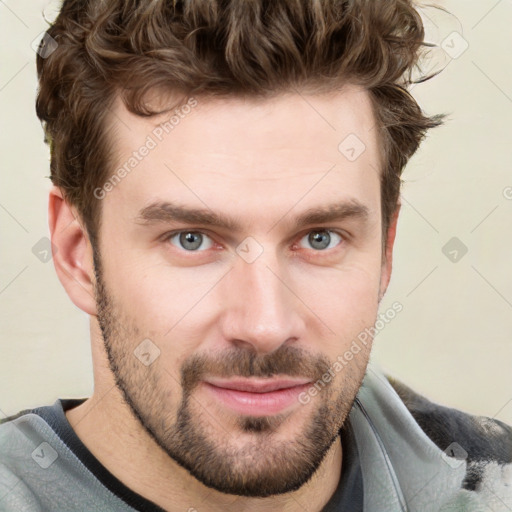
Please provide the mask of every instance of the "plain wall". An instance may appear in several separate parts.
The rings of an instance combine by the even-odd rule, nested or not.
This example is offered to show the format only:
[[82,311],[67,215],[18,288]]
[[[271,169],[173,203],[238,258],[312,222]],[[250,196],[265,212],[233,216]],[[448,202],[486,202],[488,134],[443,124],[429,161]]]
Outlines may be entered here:
[[[445,125],[431,132],[404,172],[403,203],[396,242],[393,277],[381,309],[384,313],[395,301],[401,303],[404,309],[377,334],[373,357],[383,369],[435,401],[512,423],[512,158],[511,154],[512,92],[511,32],[512,6],[511,0],[451,0],[440,3],[453,14],[441,16],[423,10],[428,37],[442,46],[424,63],[428,67],[446,66],[439,76],[412,88],[412,93],[426,114],[450,113]],[[52,260],[40,261],[49,234],[47,216],[49,154],[34,108],[36,90],[35,55],[31,45],[46,27],[41,14],[48,2],[26,0],[0,2],[1,53],[0,76],[2,185],[0,189],[1,264],[0,269],[1,345],[0,368],[0,417],[31,407],[52,403],[57,398],[88,396],[93,391],[88,316],[71,303],[57,278]],[[54,9],[46,7],[49,17]]]

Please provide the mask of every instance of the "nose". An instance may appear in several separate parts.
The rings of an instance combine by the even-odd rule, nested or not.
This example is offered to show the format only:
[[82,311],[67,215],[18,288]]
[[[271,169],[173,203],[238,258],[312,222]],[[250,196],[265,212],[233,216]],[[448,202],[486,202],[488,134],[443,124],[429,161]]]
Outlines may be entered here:
[[250,348],[259,354],[271,353],[286,343],[292,343],[302,338],[304,334],[304,320],[301,314],[301,301],[293,294],[293,285],[290,280],[280,268],[277,259],[264,253],[256,261],[249,263],[240,258],[234,263],[234,267],[226,277],[222,299],[225,305],[221,324],[224,338],[231,344],[243,348]]

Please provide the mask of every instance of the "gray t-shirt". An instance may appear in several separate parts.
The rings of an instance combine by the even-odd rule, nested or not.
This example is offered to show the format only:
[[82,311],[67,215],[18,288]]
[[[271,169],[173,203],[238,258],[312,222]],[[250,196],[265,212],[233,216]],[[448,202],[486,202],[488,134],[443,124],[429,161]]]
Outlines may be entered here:
[[[131,490],[107,470],[92,454],[80,440],[67,420],[64,412],[82,403],[86,399],[59,399],[52,405],[24,411],[0,423],[0,512],[44,511],[89,512],[117,512],[134,511],[163,512],[162,508]],[[361,469],[356,445],[350,425],[348,422],[340,432],[343,449],[343,470],[337,489],[322,512],[348,511],[363,512],[363,489]]]

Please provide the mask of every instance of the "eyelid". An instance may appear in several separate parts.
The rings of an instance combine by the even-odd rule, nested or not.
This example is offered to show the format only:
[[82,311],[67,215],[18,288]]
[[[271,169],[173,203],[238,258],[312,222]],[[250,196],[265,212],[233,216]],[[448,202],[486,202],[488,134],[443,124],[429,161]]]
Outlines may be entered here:
[[212,233],[207,230],[199,228],[185,229],[181,228],[166,232],[159,237],[163,240],[166,240],[178,234],[185,233],[199,233],[207,236],[213,239]]

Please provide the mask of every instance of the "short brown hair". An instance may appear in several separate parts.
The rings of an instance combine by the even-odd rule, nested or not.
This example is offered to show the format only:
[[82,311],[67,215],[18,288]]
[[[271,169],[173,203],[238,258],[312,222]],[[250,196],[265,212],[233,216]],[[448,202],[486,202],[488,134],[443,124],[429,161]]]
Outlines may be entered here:
[[135,0],[65,0],[58,16],[47,32],[58,45],[50,55],[39,52],[37,66],[40,87],[36,104],[37,115],[42,121],[51,150],[51,181],[61,188],[67,201],[77,208],[94,246],[101,222],[101,204],[93,191],[104,183],[111,172],[111,156],[104,130],[109,110],[117,96],[121,97],[129,111],[142,115],[154,114],[143,101],[147,92],[162,89],[192,95],[244,95],[264,97],[294,90],[316,93],[337,91],[346,83],[360,85],[369,91],[377,124],[381,155],[381,193],[384,234],[399,200],[402,171],[429,129],[442,124],[444,115],[426,116],[408,91],[424,42],[424,29],[420,15],[410,0],[158,0],[142,2]]

